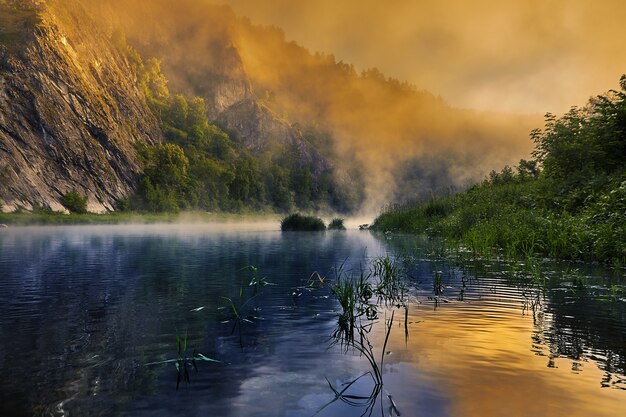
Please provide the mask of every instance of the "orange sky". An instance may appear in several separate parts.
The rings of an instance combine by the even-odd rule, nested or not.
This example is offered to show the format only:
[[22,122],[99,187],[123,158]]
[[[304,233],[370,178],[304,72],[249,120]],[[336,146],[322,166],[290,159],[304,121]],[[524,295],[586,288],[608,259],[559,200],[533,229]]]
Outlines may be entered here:
[[362,0],[206,0],[230,4],[238,14],[248,16],[256,23],[277,25],[284,29],[287,37],[314,51],[334,53],[337,59],[354,64],[360,69],[376,66],[390,76],[409,81],[442,96],[453,106],[512,112],[562,113],[572,105],[583,105],[588,97],[617,87],[620,75],[626,72],[626,55],[623,51],[623,42],[626,36],[626,0],[392,0],[384,1]]

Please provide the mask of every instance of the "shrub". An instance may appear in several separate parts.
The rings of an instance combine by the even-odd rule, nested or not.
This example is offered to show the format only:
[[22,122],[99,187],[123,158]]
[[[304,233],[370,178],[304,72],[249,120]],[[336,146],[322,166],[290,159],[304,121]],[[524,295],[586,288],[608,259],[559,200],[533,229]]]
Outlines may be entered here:
[[304,216],[298,213],[285,217],[281,222],[281,231],[322,231],[326,229],[326,227],[322,219],[316,217],[310,216]]
[[346,228],[344,224],[344,219],[340,218],[335,218],[329,223],[328,228],[330,230],[346,230]]
[[67,208],[71,213],[82,214],[87,213],[87,197],[83,196],[78,191],[74,190],[63,195],[61,202],[65,208]]

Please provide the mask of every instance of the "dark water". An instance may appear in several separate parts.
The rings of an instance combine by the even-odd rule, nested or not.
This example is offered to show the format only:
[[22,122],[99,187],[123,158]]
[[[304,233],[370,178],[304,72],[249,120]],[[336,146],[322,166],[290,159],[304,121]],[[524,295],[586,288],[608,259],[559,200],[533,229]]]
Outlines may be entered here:
[[[186,226],[19,228],[0,230],[0,416],[311,416],[334,399],[328,381],[337,388],[370,370],[367,360],[328,342],[337,322],[338,305],[329,288],[332,268],[344,263],[345,271],[367,269],[370,258],[390,254],[403,266],[412,297],[405,327],[403,312],[397,311],[383,365],[384,388],[371,410],[337,401],[322,409],[320,416],[392,415],[390,395],[402,416],[612,416],[626,413],[626,299],[624,269],[600,270],[583,265],[558,265],[543,261],[534,266],[439,259],[416,238],[387,238],[365,232],[281,233],[270,228],[251,224],[236,226]],[[177,336],[188,341],[187,358],[195,351],[221,362],[199,362],[178,385],[175,363],[145,365],[177,358]],[[244,301],[254,288],[247,286],[254,272],[252,266],[273,285],[259,286],[259,295],[238,309],[240,323],[225,297]],[[378,356],[384,343],[384,322],[381,318],[368,335]],[[367,396],[373,382],[364,377],[350,388],[351,394]],[[441,275],[443,295],[435,298],[432,279]],[[315,270],[327,279],[304,289]]]

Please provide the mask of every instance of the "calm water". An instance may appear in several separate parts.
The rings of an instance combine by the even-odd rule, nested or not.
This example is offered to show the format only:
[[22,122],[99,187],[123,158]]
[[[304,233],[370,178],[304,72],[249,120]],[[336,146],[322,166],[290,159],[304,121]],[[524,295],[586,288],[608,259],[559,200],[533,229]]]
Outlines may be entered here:
[[[626,411],[626,300],[624,270],[594,270],[583,265],[557,265],[546,262],[531,270],[527,265],[515,265],[516,274],[502,272],[512,265],[473,261],[455,262],[438,259],[417,239],[397,237],[389,239],[366,232],[281,233],[272,226],[248,225],[135,226],[18,228],[0,229],[0,416],[312,416],[335,397],[327,382],[338,388],[371,369],[363,357],[330,344],[339,308],[329,288],[332,268],[344,263],[345,271],[366,269],[370,258],[390,254],[405,269],[412,299],[405,324],[404,311],[397,310],[383,364],[384,388],[371,410],[336,401],[322,410],[318,416],[392,415],[390,395],[402,416],[622,416]],[[195,351],[221,362],[198,362],[178,388],[175,363],[148,364],[177,358],[177,336],[188,339],[188,356]],[[253,274],[250,264],[272,284],[262,287],[258,296],[239,309],[240,326],[225,296],[236,302],[254,289],[247,286]],[[385,340],[383,316],[368,334],[377,356]],[[366,376],[349,388],[351,395],[367,396],[373,383]],[[443,296],[433,297],[433,278],[437,272],[442,278]],[[315,270],[327,279],[304,288]],[[535,273],[545,285],[531,285],[526,277]]]

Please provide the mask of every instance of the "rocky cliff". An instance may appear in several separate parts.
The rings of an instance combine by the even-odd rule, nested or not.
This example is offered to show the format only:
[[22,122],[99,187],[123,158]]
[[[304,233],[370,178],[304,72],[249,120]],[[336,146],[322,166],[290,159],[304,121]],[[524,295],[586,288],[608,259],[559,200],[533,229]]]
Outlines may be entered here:
[[60,200],[65,193],[74,189],[87,196],[89,211],[101,212],[114,209],[116,202],[133,193],[141,168],[134,145],[158,142],[161,138],[159,124],[150,111],[127,59],[109,42],[110,38],[77,2],[52,1],[0,0],[0,202],[5,212],[20,207],[29,209],[35,204],[42,204],[56,210],[63,210]]

